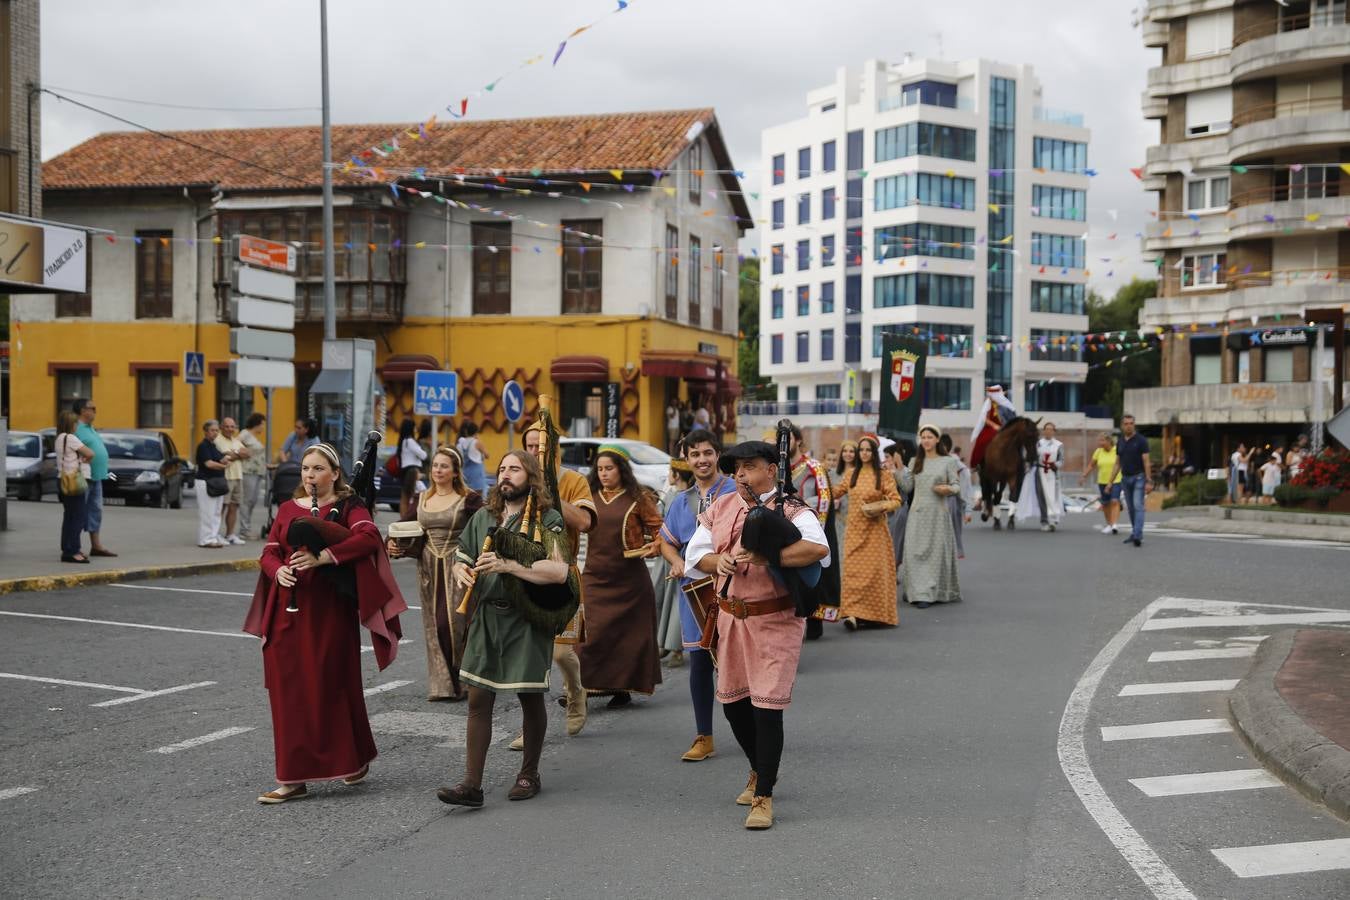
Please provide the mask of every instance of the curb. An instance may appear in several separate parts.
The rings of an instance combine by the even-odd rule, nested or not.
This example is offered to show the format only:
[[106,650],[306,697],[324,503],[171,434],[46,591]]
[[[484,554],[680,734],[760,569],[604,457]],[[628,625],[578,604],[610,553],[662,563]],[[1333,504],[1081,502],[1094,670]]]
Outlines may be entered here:
[[0,595],[22,592],[46,591],[132,580],[187,576],[249,570],[257,568],[258,560],[250,559],[107,570],[67,575],[46,575],[4,580],[0,580]]
[[1302,524],[1293,522],[1279,523],[1242,519],[1227,519],[1182,515],[1163,522],[1161,527],[1172,530],[1223,534],[1254,535],[1265,538],[1272,538],[1350,543],[1350,527]]
[[1309,799],[1324,806],[1339,818],[1350,822],[1350,752],[1308,726],[1280,696],[1275,686],[1275,678],[1291,652],[1298,628],[1276,632],[1260,644],[1251,669],[1228,697],[1229,718],[1238,734],[1257,759],[1275,775]]

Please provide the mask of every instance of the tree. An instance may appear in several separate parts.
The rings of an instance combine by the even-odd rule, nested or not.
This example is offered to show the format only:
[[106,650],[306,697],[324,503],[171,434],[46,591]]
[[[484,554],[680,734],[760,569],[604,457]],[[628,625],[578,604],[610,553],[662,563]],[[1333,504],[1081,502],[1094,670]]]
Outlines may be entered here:
[[738,356],[738,376],[744,391],[744,399],[750,400],[774,398],[759,373],[759,324],[760,260],[754,257],[747,257],[740,261],[740,278],[738,288],[738,325],[739,333]]
[[[1089,371],[1083,388],[1084,405],[1103,405],[1109,407],[1114,418],[1118,420],[1123,411],[1125,388],[1153,387],[1160,385],[1160,354],[1154,342],[1152,352],[1140,353],[1141,347],[1131,347],[1120,351],[1100,350],[1086,355],[1089,364],[1097,366]],[[1087,299],[1088,331],[1094,333],[1130,331],[1128,343],[1138,343],[1139,316],[1146,300],[1157,296],[1157,281],[1136,278],[1121,287],[1110,301],[1090,291]],[[1101,365],[1108,360],[1113,361],[1110,366]],[[1129,359],[1119,360],[1128,354]]]

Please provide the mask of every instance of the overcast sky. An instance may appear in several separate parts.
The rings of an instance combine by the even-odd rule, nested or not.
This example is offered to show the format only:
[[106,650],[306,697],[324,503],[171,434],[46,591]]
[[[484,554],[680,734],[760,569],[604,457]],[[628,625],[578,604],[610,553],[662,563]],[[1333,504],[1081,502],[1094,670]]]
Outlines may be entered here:
[[[836,68],[874,58],[897,61],[906,53],[957,59],[979,56],[1009,63],[1033,63],[1044,88],[1043,105],[1085,113],[1092,135],[1088,164],[1099,170],[1089,194],[1092,286],[1108,294],[1134,274],[1148,275],[1135,237],[1148,217],[1149,199],[1128,168],[1140,165],[1158,127],[1139,112],[1148,66],[1158,64],[1158,51],[1144,48],[1131,17],[1140,0],[955,0],[922,4],[899,0],[632,0],[628,11],[608,17],[615,0],[497,0],[489,4],[454,0],[329,0],[331,89],[334,122],[410,122],[422,120],[538,53],[550,53],[571,29],[601,17],[601,25],[573,40],[555,68],[538,64],[511,76],[469,108],[472,118],[490,118],[714,106],[737,166],[747,170],[747,190],[759,189],[759,136],[762,128],[804,115],[805,92],[833,81]],[[233,0],[229,4],[174,0],[47,0],[42,6],[42,79],[47,86],[169,104],[214,107],[308,107],[288,112],[229,112],[144,106],[72,94],[77,99],[161,130],[317,123],[319,88],[318,0]],[[112,120],[44,95],[42,108],[43,156],[49,158],[101,131],[127,128]]]

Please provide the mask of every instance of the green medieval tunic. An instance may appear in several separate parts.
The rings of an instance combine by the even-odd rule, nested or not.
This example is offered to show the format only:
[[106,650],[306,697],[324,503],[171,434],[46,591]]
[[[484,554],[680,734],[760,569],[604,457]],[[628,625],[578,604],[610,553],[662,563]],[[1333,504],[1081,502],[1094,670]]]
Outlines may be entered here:
[[[531,693],[548,691],[555,634],[547,629],[530,623],[522,611],[523,584],[515,577],[484,574],[477,577],[472,596],[471,617],[460,670],[461,679],[471,685],[495,692]],[[484,508],[477,511],[460,534],[457,558],[471,566],[476,561],[489,530],[497,524],[490,511]],[[540,517],[545,547],[551,554],[556,548],[560,559],[567,560],[563,519],[556,510],[549,509]]]

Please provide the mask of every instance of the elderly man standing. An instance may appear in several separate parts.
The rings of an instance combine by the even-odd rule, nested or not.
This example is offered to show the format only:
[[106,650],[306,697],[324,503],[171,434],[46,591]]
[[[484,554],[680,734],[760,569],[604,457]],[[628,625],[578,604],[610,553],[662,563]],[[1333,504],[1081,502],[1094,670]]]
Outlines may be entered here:
[[251,533],[252,513],[264,489],[267,468],[266,451],[264,446],[266,418],[263,414],[254,412],[246,420],[244,430],[239,433],[239,440],[247,452],[242,461],[242,480],[243,496],[239,511],[239,524],[238,533],[245,538]]
[[90,462],[89,490],[87,496],[85,529],[90,533],[91,547],[90,556],[101,557],[115,557],[119,555],[103,546],[100,535],[104,508],[103,495],[103,482],[109,478],[108,452],[104,443],[93,426],[97,409],[91,400],[76,399],[71,407],[80,420],[75,434],[94,454]]
[[245,541],[239,534],[239,511],[243,498],[243,460],[251,454],[240,439],[239,429],[235,419],[229,416],[221,418],[219,434],[215,437],[215,443],[220,452],[231,457],[225,469],[225,475],[229,490],[223,500],[223,537],[227,544],[244,545]]
[[773,825],[772,799],[783,749],[783,712],[790,703],[805,627],[795,613],[795,603],[775,569],[801,568],[818,562],[827,567],[831,561],[826,536],[815,511],[790,495],[784,498],[784,512],[800,532],[802,538],[775,551],[772,559],[746,550],[741,543],[742,529],[752,502],[774,506],[778,454],[775,446],[758,440],[739,444],[719,457],[719,468],[736,479],[738,491],[715,500],[698,518],[698,526],[685,551],[686,567],[717,577],[719,611],[717,620],[719,676],[716,694],[735,737],[751,765],[750,779],[736,802],[751,808],[744,827],[760,831]]

